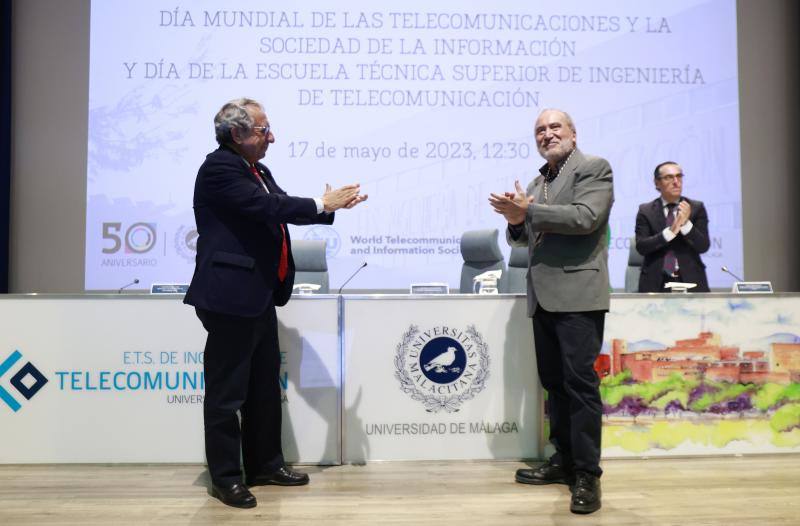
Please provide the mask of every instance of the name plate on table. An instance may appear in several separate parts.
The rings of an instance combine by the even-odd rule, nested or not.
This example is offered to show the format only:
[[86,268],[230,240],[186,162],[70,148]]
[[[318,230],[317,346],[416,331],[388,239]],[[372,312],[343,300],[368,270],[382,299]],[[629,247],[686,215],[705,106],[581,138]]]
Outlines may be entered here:
[[773,289],[770,281],[761,281],[757,282],[734,282],[731,292],[741,294],[768,293],[773,293]]
[[449,294],[449,285],[446,283],[416,283],[410,285],[410,294],[417,294],[421,295],[428,294]]
[[293,293],[296,292],[299,294],[304,295],[316,293],[322,286],[318,284],[302,283],[298,283],[293,285]]
[[163,284],[155,283],[151,285],[150,294],[184,294],[187,292],[189,285],[187,284]]
[[694,288],[697,286],[695,283],[681,282],[667,282],[664,286],[665,288],[670,289],[671,292],[686,293],[689,289]]

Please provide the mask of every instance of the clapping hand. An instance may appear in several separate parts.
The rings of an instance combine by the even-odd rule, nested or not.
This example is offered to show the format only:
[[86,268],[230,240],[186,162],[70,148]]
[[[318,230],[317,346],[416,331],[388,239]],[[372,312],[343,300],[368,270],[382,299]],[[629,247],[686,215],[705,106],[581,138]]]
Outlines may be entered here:
[[524,222],[527,215],[527,210],[529,205],[534,202],[533,196],[528,196],[518,180],[515,183],[515,192],[506,192],[503,194],[490,193],[489,201],[495,212],[503,215],[507,222],[512,225],[518,225]]
[[678,205],[676,220],[676,224],[678,222],[681,228],[689,219],[691,212],[691,206],[688,201],[682,200]]
[[322,197],[323,204],[325,212],[333,212],[342,208],[351,209],[368,198],[367,194],[359,195],[360,185],[356,183],[344,186],[335,190],[327,183],[325,191]]

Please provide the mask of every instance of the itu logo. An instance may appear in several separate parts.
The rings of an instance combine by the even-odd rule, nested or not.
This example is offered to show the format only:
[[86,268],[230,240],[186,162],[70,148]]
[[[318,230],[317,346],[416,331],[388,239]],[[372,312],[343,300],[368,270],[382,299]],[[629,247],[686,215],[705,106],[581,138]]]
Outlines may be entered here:
[[329,258],[333,258],[339,253],[341,246],[341,240],[339,234],[334,228],[324,225],[316,225],[305,232],[304,239],[309,240],[322,240],[326,241],[326,256]]
[[489,360],[488,347],[473,325],[464,330],[447,326],[436,326],[426,330],[421,330],[412,324],[397,346],[395,357],[395,376],[400,383],[401,390],[413,399],[422,403],[427,411],[436,413],[443,410],[449,413],[458,411],[463,403],[473,398],[484,389],[489,373]]
[[[30,400],[48,381],[46,377],[30,362],[28,362],[9,378],[9,382],[26,400]],[[16,350],[0,363],[0,383],[3,378],[22,358],[22,354]],[[15,412],[19,411],[21,405],[19,401],[0,384],[0,399]]]

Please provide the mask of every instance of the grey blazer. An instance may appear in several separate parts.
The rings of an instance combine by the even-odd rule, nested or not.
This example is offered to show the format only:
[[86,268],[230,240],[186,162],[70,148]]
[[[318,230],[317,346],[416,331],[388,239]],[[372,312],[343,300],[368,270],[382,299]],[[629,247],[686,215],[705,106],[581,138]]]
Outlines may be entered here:
[[577,312],[609,309],[609,288],[607,235],[608,221],[613,199],[613,179],[611,167],[605,159],[583,155],[577,148],[557,177],[548,187],[548,202],[544,203],[544,178],[541,174],[528,185],[527,193],[534,196],[534,202],[529,205],[525,222],[521,225],[507,227],[507,240],[511,246],[528,246],[529,266],[527,277],[528,316],[533,316],[538,303],[546,310],[553,312]]

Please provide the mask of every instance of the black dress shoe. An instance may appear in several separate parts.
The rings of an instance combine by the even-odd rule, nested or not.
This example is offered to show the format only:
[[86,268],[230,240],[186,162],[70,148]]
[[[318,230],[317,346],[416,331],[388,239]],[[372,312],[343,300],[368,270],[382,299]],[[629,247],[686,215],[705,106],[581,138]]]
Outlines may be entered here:
[[309,477],[307,474],[294,471],[284,466],[270,474],[264,475],[256,475],[252,477],[247,476],[246,481],[248,486],[268,485],[295,486],[305,485],[309,483]]
[[553,463],[549,460],[537,468],[533,469],[520,469],[516,471],[515,480],[520,483],[539,485],[556,484],[562,484],[571,485],[574,481],[574,476],[572,472],[561,465]]
[[576,482],[574,486],[571,500],[570,511],[577,514],[588,514],[596,511],[601,508],[601,494],[600,479],[594,475],[584,472],[576,472]]
[[235,483],[229,486],[212,485],[211,491],[211,495],[217,498],[225,504],[229,506],[240,508],[252,508],[256,506],[257,502],[255,496],[249,491],[247,487],[239,483]]

